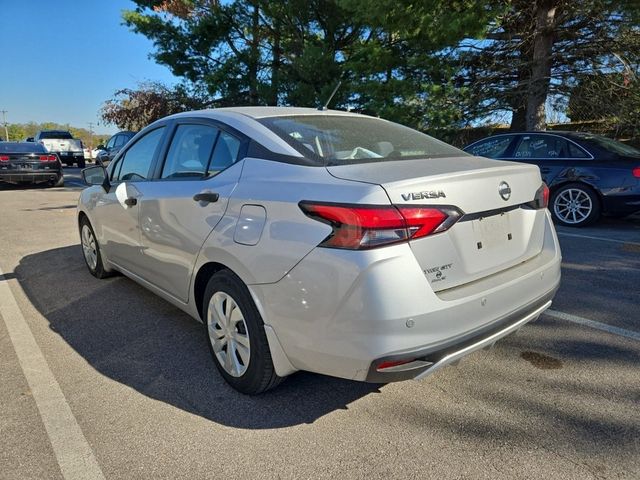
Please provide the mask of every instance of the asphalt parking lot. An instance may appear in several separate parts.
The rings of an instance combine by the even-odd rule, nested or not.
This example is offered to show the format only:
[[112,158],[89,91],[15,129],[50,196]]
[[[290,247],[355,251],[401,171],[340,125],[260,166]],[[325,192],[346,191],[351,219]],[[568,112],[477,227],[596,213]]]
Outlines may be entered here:
[[224,384],[210,360],[203,328],[180,311],[124,277],[96,280],[84,266],[77,233],[75,207],[81,183],[78,169],[67,169],[66,188],[0,188],[0,330],[0,439],[0,479],[53,478],[370,478],[560,478],[565,479],[640,478],[640,219],[608,220],[588,229],[558,229],[563,251],[563,281],[550,312],[489,350],[475,353],[456,367],[449,367],[423,381],[380,385],[366,384],[297,372],[277,389],[259,397],[245,397]]

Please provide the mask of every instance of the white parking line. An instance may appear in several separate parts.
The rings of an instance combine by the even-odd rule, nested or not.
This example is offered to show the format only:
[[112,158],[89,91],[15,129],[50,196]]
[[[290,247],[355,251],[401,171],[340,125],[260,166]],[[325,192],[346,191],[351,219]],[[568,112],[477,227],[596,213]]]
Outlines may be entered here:
[[[0,315],[4,320],[11,341],[43,422],[63,477],[68,480],[83,479],[92,479],[103,480],[104,476],[87,441],[82,432],[63,394],[18,305],[6,280],[0,280]],[[4,274],[0,268],[0,278]]]
[[557,231],[557,234],[560,236],[572,237],[589,239],[622,244],[627,244],[640,246],[640,242],[627,241],[615,239],[593,236],[577,234],[570,233],[566,233],[561,231]]
[[567,321],[597,329],[612,334],[640,341],[640,332],[635,331],[622,328],[606,324],[582,317],[549,309],[544,312],[544,314],[554,318]]

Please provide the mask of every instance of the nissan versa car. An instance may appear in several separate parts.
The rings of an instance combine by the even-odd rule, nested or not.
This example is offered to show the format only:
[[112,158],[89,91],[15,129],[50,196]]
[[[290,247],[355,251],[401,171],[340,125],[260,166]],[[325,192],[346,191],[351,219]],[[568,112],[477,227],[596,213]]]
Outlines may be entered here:
[[587,226],[597,221],[601,214],[612,216],[624,216],[640,211],[640,150],[633,147],[602,136],[578,132],[526,132],[494,135],[469,145],[464,150],[472,154],[498,159],[528,163],[539,166],[544,180],[551,188],[550,210],[556,222],[565,226],[580,227]]
[[272,387],[298,369],[355,380],[381,382],[421,378],[477,349],[486,347],[538,317],[549,306],[560,281],[560,249],[547,207],[548,191],[536,166],[474,157],[423,134],[390,122],[353,113],[294,108],[248,107],[181,113],[155,122],[140,132],[118,153],[107,169],[97,165],[82,172],[90,186],[81,193],[78,206],[78,222],[84,259],[91,273],[100,279],[118,270],[204,323],[215,364],[226,381],[242,393],[257,394]]

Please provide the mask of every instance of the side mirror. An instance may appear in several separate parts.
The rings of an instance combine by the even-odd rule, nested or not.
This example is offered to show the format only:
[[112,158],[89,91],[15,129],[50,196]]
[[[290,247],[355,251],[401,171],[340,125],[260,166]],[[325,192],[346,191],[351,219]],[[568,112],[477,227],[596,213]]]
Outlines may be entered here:
[[35,142],[34,137],[27,137],[25,140],[25,142]]
[[95,147],[98,150],[104,150],[106,149],[104,145],[102,144],[100,144]]
[[82,176],[84,181],[89,185],[101,185],[108,193],[110,186],[110,184],[106,170],[103,166],[99,165],[86,168],[82,170]]

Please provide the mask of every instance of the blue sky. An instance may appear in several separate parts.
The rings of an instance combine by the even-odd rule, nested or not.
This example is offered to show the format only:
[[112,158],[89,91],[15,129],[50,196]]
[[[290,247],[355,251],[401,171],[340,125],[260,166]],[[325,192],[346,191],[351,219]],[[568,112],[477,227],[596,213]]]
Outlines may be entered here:
[[[121,10],[134,8],[134,3],[126,0],[0,0],[0,34],[3,41],[0,48],[0,110],[7,110],[7,121],[11,123],[39,122],[50,121],[87,128],[87,122],[99,122],[98,111],[102,103],[113,95],[114,90],[126,87],[135,87],[139,81],[152,80],[172,84],[178,81],[166,67],[158,65],[147,56],[153,51],[153,44],[143,36],[132,32],[122,24]],[[117,128],[100,124],[94,128],[97,133],[114,133]]]

